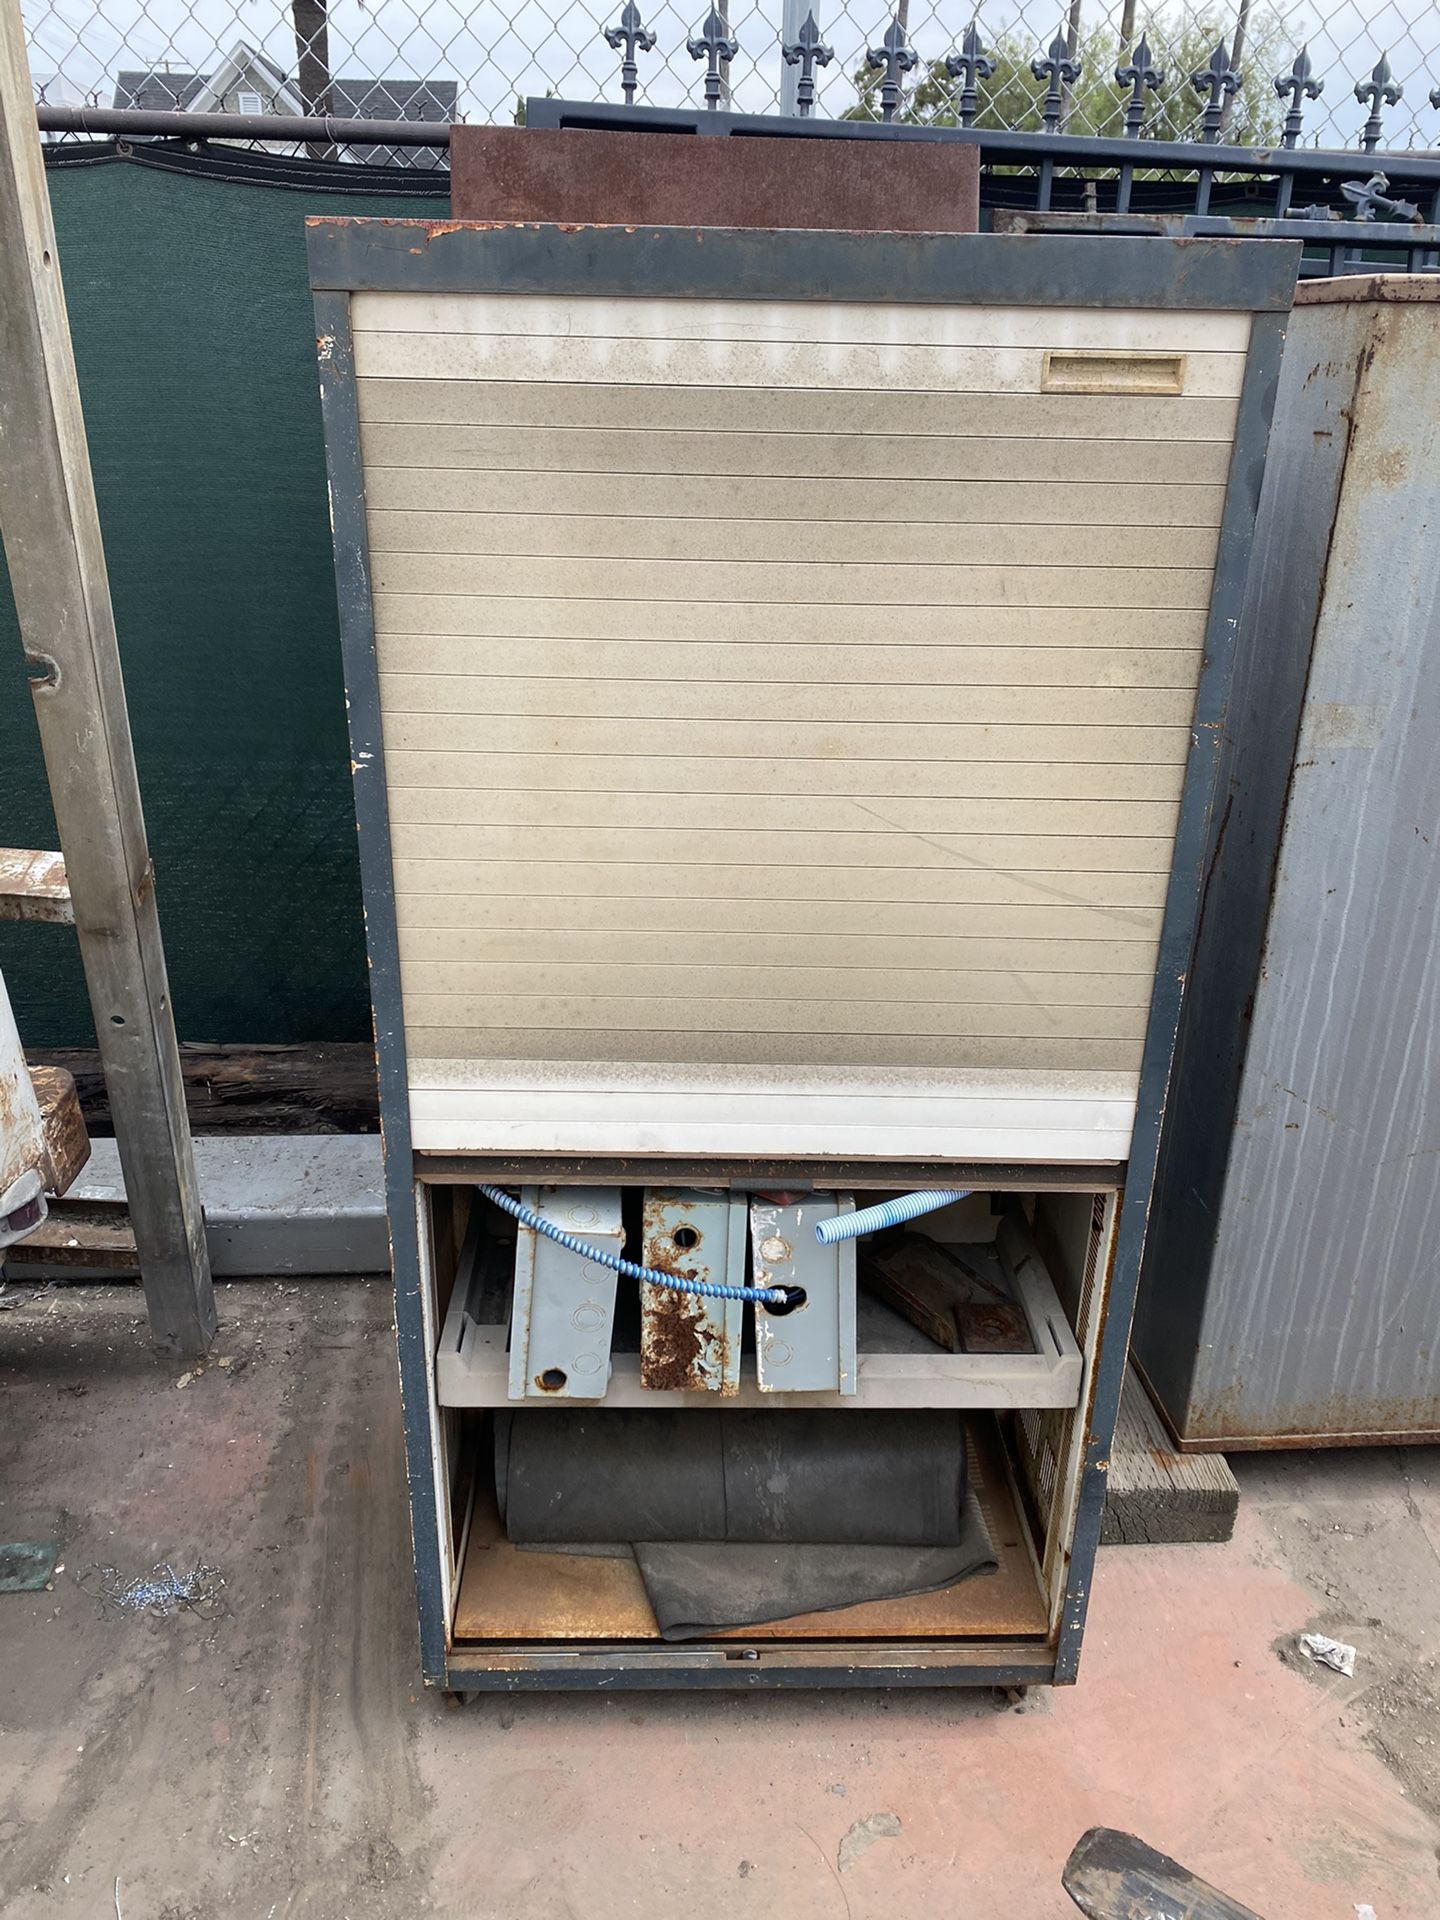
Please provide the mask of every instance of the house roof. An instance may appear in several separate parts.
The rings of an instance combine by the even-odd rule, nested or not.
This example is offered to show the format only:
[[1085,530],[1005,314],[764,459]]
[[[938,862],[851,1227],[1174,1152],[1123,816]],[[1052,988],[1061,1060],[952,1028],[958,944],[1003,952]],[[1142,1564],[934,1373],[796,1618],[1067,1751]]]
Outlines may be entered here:
[[118,73],[113,104],[116,108],[166,111],[185,110],[205,83],[205,76],[179,71],[155,71],[123,70]]
[[301,115],[304,111],[304,100],[298,89],[267,55],[242,41],[236,43],[212,75],[204,79],[191,104],[195,112],[223,110],[225,99],[234,92],[248,90],[258,92],[265,111]]
[[[331,80],[332,111],[335,117],[450,122],[458,100],[458,83],[451,81],[356,77],[341,77]],[[188,109],[202,91],[210,88],[210,76],[180,71],[122,70],[117,76],[113,105],[117,108],[170,111]],[[286,103],[294,96],[294,84],[267,60],[262,65],[274,77],[276,101],[273,109],[267,99],[266,111],[296,111]]]
[[[265,112],[295,115],[304,111],[296,84],[262,53],[241,42],[212,75],[160,70],[125,70],[118,73],[113,104],[116,108],[166,111],[211,110],[231,92],[252,85],[263,93]],[[448,124],[455,120],[459,88],[454,81],[339,76],[330,82],[331,112],[337,118],[421,121]],[[443,151],[432,148],[400,148],[379,145],[349,147],[347,157],[355,164],[404,166],[416,170],[430,170],[444,165]]]

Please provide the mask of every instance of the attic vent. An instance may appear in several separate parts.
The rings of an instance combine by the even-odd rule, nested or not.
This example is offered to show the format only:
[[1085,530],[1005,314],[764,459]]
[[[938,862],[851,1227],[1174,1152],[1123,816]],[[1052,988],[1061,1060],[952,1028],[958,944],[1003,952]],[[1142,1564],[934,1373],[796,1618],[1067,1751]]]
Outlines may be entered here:
[[237,95],[237,110],[240,114],[248,116],[259,116],[263,111],[263,99],[259,92],[251,90],[238,90]]
[[1052,392],[1104,394],[1180,394],[1184,391],[1185,355],[1177,353],[1049,351],[1045,356],[1041,390]]

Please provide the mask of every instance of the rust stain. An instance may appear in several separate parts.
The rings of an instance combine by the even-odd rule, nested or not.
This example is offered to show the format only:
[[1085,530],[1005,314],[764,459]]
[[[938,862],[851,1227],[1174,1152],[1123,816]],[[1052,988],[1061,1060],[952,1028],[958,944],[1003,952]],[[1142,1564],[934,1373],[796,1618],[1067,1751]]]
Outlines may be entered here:
[[[725,1383],[730,1361],[730,1342],[724,1328],[711,1320],[704,1297],[647,1284],[642,1290],[641,1383],[646,1391],[734,1391]],[[700,1230],[688,1224],[698,1213],[693,1201],[673,1194],[646,1205],[644,1227],[646,1262],[652,1269],[678,1279],[693,1280],[703,1277],[696,1263],[684,1257],[702,1242]]]
[[[651,1286],[646,1291],[641,1360],[641,1385],[649,1391],[702,1390],[708,1385],[714,1347],[726,1344],[708,1337],[702,1323],[703,1309],[700,1297]],[[673,1267],[657,1265],[656,1271],[673,1272]],[[716,1355],[723,1373],[723,1355]]]

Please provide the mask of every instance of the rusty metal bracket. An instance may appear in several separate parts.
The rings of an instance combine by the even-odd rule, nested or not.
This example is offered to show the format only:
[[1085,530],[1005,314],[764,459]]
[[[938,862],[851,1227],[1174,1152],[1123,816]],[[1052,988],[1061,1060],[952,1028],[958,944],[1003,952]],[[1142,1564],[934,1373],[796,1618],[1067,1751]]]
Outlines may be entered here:
[[[706,1298],[642,1283],[640,1383],[648,1391],[709,1391],[732,1397],[738,1392],[744,1301]],[[747,1209],[744,1195],[671,1188],[646,1189],[643,1218],[643,1265],[678,1277],[734,1286],[746,1284]]]

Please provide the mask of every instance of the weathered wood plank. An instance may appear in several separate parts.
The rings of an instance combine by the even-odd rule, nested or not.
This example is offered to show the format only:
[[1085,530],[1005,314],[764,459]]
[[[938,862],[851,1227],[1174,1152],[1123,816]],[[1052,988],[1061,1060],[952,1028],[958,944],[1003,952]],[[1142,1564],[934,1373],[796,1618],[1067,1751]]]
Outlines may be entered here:
[[0,848],[0,921],[22,921],[73,925],[74,913],[63,857],[59,852]]
[[[378,1095],[373,1047],[368,1042],[301,1045],[180,1046],[180,1060],[190,1126],[195,1133],[368,1133],[378,1131]],[[89,1049],[32,1049],[26,1054],[34,1075],[47,1069],[62,1069],[74,1077],[87,1130],[95,1137],[107,1137],[115,1132],[99,1052]]]
[[207,1350],[217,1323],[202,1214],[185,1114],[166,970],[98,516],[21,21],[17,0],[0,0],[0,523],[62,851],[65,855],[82,958],[119,1122],[152,1336],[161,1347],[192,1355]]
[[1231,1539],[1238,1509],[1239,1485],[1223,1457],[1217,1454],[1178,1455],[1139,1375],[1128,1369],[1110,1459],[1108,1488],[1101,1543],[1117,1545],[1196,1543],[1222,1543]]
[[43,1132],[44,1158],[41,1170],[47,1194],[59,1197],[66,1192],[88,1161],[90,1150],[88,1135],[74,1077],[64,1069],[51,1066],[29,1067],[30,1077],[40,1109]]

